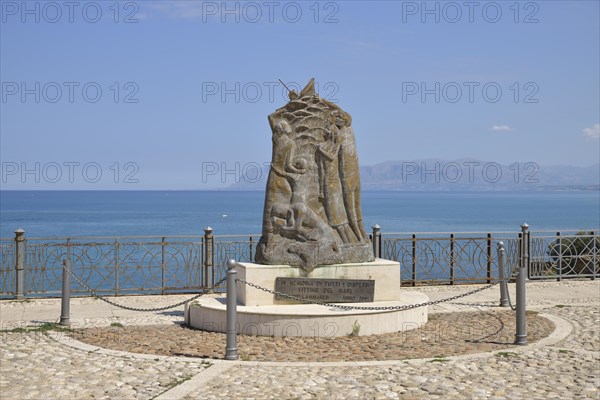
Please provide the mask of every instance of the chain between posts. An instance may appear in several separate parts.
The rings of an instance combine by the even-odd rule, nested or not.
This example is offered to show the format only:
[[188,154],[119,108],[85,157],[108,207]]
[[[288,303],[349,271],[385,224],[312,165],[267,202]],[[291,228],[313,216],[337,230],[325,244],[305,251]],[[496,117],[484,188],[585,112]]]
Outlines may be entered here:
[[505,287],[506,293],[506,298],[509,306],[512,311],[516,311],[516,306],[512,304],[511,298],[510,296],[510,292],[508,289],[508,283],[510,280],[515,278],[517,274],[516,273],[517,268],[513,267],[512,271],[509,277],[508,277],[501,281],[501,284]]
[[510,294],[507,289],[507,296],[508,304],[512,311],[516,311],[516,306],[512,304],[512,303],[511,299]]
[[167,306],[155,308],[136,308],[123,305],[114,302],[104,297],[99,295],[88,285],[78,277],[69,269],[68,270],[63,263],[62,268],[66,271],[83,287],[90,292],[92,296],[108,304],[127,310],[131,311],[146,312],[152,312],[163,311],[181,306],[195,300],[199,298],[205,294],[209,291],[217,287],[222,283],[226,281],[227,277],[225,277],[219,281],[209,288],[203,290],[203,292],[189,299],[181,301],[177,303]]
[[[316,301],[305,299],[292,295],[269,289],[244,280],[237,277],[235,281],[269,293],[275,295],[304,303],[313,304],[329,307],[351,310],[368,310],[372,311],[401,310],[413,309],[425,306],[434,305],[454,300],[474,294],[490,288],[501,283],[505,285],[516,275],[517,267],[514,266],[509,276],[495,282],[462,294],[443,299],[421,303],[396,306],[379,306],[375,307],[353,306],[349,306]],[[515,310],[511,303],[511,309]]]
[[513,306],[508,288],[508,281],[516,276],[516,267],[513,267],[512,271],[509,276],[508,279],[504,279],[506,270],[505,265],[505,256],[506,250],[503,242],[501,240],[498,244],[498,265],[499,277],[501,281],[501,293],[500,306],[503,307],[509,306],[512,311],[516,311],[516,306]]
[[[509,280],[513,278],[516,268],[515,267],[509,277],[462,294],[443,299],[421,303],[396,306],[378,306],[374,307],[356,306],[351,306],[322,302],[305,299],[285,293],[275,291],[238,278],[235,281],[269,293],[275,295],[304,303],[313,304],[329,307],[350,310],[388,311],[397,310],[404,310],[439,304],[468,296],[490,288],[499,284],[507,284]],[[155,308],[135,308],[119,304],[107,299],[106,297],[98,295],[93,289],[78,277],[69,269],[63,264],[62,268],[66,270],[72,277],[94,297],[109,304],[126,310],[144,312],[153,312],[162,311],[181,306],[197,299],[226,281],[227,277],[223,278],[210,287],[206,289],[201,293],[189,299],[167,306]],[[510,297],[509,302],[511,309],[515,309],[510,302]]]
[[[269,293],[300,302],[314,304],[329,307],[351,310],[387,311],[398,310],[404,310],[417,308],[425,306],[434,305],[458,299],[485,290],[501,283],[502,281],[495,282],[474,290],[448,298],[421,303],[396,306],[379,306],[373,307],[355,306],[351,306],[321,302],[305,299],[292,295],[265,288],[238,278],[236,281]],[[503,281],[506,281],[510,278],[508,278]]]

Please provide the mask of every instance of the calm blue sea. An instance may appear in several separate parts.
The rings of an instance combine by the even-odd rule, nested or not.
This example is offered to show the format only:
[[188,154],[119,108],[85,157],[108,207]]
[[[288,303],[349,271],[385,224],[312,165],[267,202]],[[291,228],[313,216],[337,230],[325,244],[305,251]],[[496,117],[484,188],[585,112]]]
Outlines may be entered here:
[[[242,191],[0,191],[0,238],[12,238],[16,228],[24,228],[28,237],[75,236],[202,235],[204,227],[211,226],[216,234],[258,234],[261,230],[261,218],[264,196],[264,192]],[[362,205],[366,230],[378,223],[384,232],[409,232],[438,231],[449,232],[472,231],[517,231],[521,223],[526,222],[535,230],[600,229],[600,191],[537,191],[533,192],[362,192]]]

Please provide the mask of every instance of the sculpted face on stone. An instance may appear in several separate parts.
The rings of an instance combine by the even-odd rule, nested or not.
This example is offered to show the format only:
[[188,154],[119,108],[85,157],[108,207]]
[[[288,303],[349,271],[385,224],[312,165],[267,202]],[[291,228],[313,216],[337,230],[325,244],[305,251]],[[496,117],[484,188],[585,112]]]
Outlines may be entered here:
[[268,116],[273,135],[272,161],[266,189],[262,236],[257,248],[256,262],[262,264],[285,264],[300,267],[308,273],[318,266],[345,263],[367,262],[374,260],[371,244],[363,226],[360,204],[360,186],[359,167],[351,116],[334,104],[319,97],[314,88],[314,78],[307,85],[299,94],[294,91],[289,93],[290,102]]

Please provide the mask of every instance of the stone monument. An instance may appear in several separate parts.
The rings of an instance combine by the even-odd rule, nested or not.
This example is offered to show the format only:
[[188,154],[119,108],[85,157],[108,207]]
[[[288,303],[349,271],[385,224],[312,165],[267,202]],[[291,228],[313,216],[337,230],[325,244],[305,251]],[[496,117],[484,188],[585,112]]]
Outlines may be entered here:
[[[400,294],[400,264],[395,261],[374,258],[373,248],[363,226],[360,199],[360,177],[355,139],[350,115],[335,104],[318,96],[312,78],[301,92],[290,91],[288,104],[268,116],[272,134],[273,150],[265,197],[262,235],[256,249],[255,263],[239,262],[235,264],[237,279],[237,332],[245,334],[272,336],[293,336],[330,337],[356,334],[359,326],[361,335],[379,334],[414,329],[427,321],[427,307],[403,309],[405,305],[427,302],[427,295],[413,291]],[[201,298],[185,311],[186,323],[196,328],[209,331],[226,332],[226,297],[222,296]],[[313,303],[344,303],[346,308],[325,306]]]
[[349,263],[360,263],[374,260],[372,246],[363,226],[360,199],[360,181],[358,159],[351,116],[335,104],[322,98],[315,91],[313,78],[299,94],[294,91],[289,92],[290,101],[283,107],[270,114],[268,118],[272,133],[272,163],[267,183],[264,207],[262,236],[257,248],[256,263],[274,265],[284,264],[301,268],[306,273],[311,273],[316,266]]

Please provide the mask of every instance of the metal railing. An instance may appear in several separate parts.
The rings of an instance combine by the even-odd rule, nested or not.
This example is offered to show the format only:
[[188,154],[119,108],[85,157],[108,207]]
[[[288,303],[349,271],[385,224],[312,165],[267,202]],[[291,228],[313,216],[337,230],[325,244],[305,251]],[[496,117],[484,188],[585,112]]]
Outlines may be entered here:
[[381,258],[399,261],[401,265],[401,274],[402,284],[406,286],[413,286],[427,284],[441,284],[490,283],[498,274],[497,251],[496,242],[504,241],[506,252],[505,257],[507,265],[515,265],[518,261],[518,255],[520,236],[517,232],[496,232],[492,233],[472,232],[451,233],[447,232],[422,232],[413,234],[401,233],[387,233],[381,236]]
[[530,237],[530,252],[529,279],[543,279],[554,278],[558,280],[571,277],[594,278],[600,276],[600,236],[597,231],[584,231],[558,232],[538,231]]
[[[32,238],[26,237],[22,230],[17,230],[14,239],[0,239],[0,298],[15,298],[61,295],[62,259],[71,259],[71,270],[96,292],[105,295],[190,293],[211,287],[226,276],[228,259],[235,259],[240,262],[252,262],[260,235],[213,235],[213,229],[209,227],[199,236]],[[488,283],[498,276],[498,259],[496,242],[503,241],[505,250],[504,259],[508,267],[518,264],[522,235],[519,229],[512,232],[459,232],[386,233],[375,225],[372,236],[377,257],[400,261],[402,285]],[[600,237],[597,231],[530,232],[527,236],[529,257],[528,272],[529,279],[600,278]],[[75,282],[71,290],[74,295],[89,295],[88,291]],[[224,290],[224,286],[217,286],[216,290]]]
[[16,267],[16,257],[15,253],[16,245],[14,239],[0,239],[0,292],[3,296],[16,294],[16,273],[15,275]]

